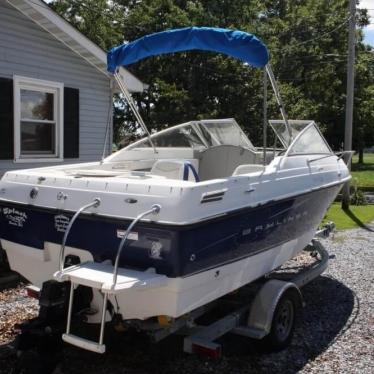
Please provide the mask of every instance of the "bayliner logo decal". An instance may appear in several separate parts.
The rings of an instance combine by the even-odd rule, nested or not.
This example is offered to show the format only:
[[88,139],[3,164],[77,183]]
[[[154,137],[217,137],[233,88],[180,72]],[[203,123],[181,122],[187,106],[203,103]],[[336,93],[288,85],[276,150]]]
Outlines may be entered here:
[[24,224],[28,218],[27,214],[14,208],[9,208],[5,207],[1,210],[10,225],[19,227],[23,227]]
[[262,224],[255,226],[249,227],[242,230],[242,236],[244,236],[248,235],[252,233],[256,233],[268,230],[269,229],[282,225],[299,220],[307,216],[308,212],[307,211],[303,211],[303,212],[292,215],[287,216],[282,219],[278,219],[270,221],[264,224]]
[[54,218],[54,226],[57,232],[65,232],[70,221],[70,218],[62,214],[58,215],[57,214]]

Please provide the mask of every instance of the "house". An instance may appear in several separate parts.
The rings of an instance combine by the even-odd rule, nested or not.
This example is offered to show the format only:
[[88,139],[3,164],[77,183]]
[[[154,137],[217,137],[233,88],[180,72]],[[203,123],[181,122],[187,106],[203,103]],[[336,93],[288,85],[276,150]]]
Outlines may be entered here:
[[[111,116],[113,92],[116,88],[111,77],[106,70],[106,53],[53,11],[41,0],[0,0],[0,176],[7,170],[54,165],[60,163],[86,162],[98,160],[102,157],[105,137],[108,137],[106,153],[111,150]],[[144,84],[123,68],[120,73],[130,92],[142,92]]]

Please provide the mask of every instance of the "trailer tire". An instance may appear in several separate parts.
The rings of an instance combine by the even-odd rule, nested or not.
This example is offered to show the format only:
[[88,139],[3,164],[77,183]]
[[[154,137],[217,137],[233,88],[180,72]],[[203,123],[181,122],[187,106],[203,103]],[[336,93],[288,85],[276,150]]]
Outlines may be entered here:
[[296,289],[291,288],[286,290],[277,303],[273,316],[269,334],[262,339],[261,344],[264,351],[271,352],[277,352],[287,347],[292,340],[296,322],[301,303],[300,296],[296,290]]

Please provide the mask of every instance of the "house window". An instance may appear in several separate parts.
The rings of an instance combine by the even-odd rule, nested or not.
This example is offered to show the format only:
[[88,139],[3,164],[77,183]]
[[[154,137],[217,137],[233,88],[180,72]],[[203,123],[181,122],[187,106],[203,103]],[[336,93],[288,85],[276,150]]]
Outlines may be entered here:
[[16,76],[14,78],[14,112],[15,130],[14,134],[15,148],[15,162],[21,162],[63,161],[63,84],[59,83]]

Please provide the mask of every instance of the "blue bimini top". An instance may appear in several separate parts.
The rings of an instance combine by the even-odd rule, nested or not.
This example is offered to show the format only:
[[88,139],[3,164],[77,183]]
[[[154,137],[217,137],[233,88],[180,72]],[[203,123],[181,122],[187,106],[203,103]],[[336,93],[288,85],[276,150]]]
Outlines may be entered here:
[[221,53],[234,57],[255,67],[264,67],[267,63],[269,59],[268,51],[265,45],[255,36],[249,33],[241,31],[220,28],[202,27],[186,27],[188,28],[173,29],[144,36],[132,42],[115,47],[108,52],[107,59],[107,70],[112,73],[120,66],[134,63],[148,57],[162,54],[192,50],[203,50]]

